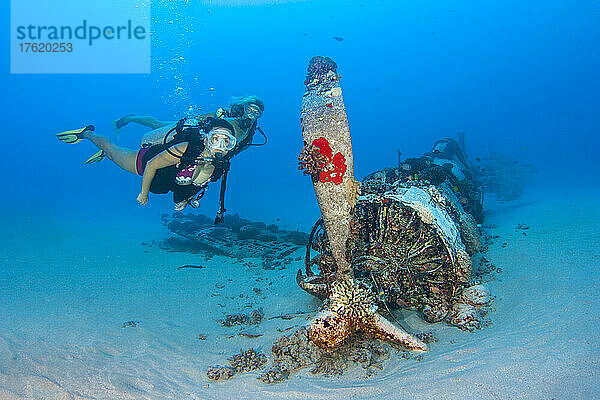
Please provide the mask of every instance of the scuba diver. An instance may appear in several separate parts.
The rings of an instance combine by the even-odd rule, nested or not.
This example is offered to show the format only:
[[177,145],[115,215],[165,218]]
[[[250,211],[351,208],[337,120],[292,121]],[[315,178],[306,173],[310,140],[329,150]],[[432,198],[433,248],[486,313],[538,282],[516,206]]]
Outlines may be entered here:
[[[58,139],[67,143],[74,144],[86,139],[92,141],[100,150],[87,160],[86,164],[98,162],[107,157],[124,170],[143,176],[141,191],[137,198],[138,204],[145,205],[148,201],[148,193],[164,194],[172,191],[176,211],[182,210],[189,204],[196,209],[209,182],[215,182],[221,178],[220,206],[215,223],[223,221],[226,178],[229,167],[229,160],[235,155],[253,145],[257,146],[266,144],[266,135],[256,124],[264,109],[264,103],[256,96],[234,98],[230,109],[219,109],[214,113],[204,114],[194,118],[185,118],[175,122],[164,122],[151,117],[127,115],[112,123],[117,132],[130,122],[138,123],[154,129],[143,136],[140,149],[136,150],[119,147],[106,137],[95,134],[95,127],[91,125],[78,129],[57,134]],[[264,142],[259,144],[251,143],[256,129],[264,136]]]
[[444,138],[434,143],[431,151],[418,158],[409,158],[399,165],[399,177],[402,181],[419,179],[428,181],[436,186],[447,180],[451,186],[465,210],[472,215],[478,223],[483,223],[483,191],[482,186],[478,179],[479,171],[469,162],[464,149],[457,141],[451,138]]

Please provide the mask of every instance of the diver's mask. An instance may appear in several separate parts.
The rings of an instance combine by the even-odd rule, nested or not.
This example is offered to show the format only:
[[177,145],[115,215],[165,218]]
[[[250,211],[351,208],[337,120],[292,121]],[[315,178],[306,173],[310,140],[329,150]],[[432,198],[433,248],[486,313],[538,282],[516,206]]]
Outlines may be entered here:
[[212,152],[216,152],[225,153],[231,150],[235,147],[237,140],[231,133],[228,129],[218,127],[208,132],[207,138],[207,144],[212,151]]
[[255,121],[256,120],[262,116],[262,111],[259,106],[253,103],[249,103],[244,105],[244,111],[243,118],[248,119]]

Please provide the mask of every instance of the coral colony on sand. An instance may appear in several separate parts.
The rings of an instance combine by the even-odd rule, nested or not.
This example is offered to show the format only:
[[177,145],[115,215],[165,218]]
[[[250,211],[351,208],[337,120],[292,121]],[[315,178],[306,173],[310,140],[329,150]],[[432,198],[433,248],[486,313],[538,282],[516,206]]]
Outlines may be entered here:
[[[427,344],[437,340],[429,333],[412,335],[380,315],[377,311],[393,308],[407,308],[419,310],[428,322],[444,321],[465,330],[479,329],[484,308],[492,299],[488,289],[473,281],[470,257],[484,249],[476,218],[482,219],[479,184],[474,176],[458,182],[447,178],[451,170],[445,166],[419,168],[421,177],[406,172],[411,169],[403,164],[370,174],[361,184],[354,179],[351,139],[335,62],[328,58],[314,57],[309,64],[302,105],[301,123],[304,146],[298,159],[300,170],[311,176],[322,217],[314,226],[307,240],[305,275],[299,270],[296,279],[300,287],[324,301],[323,308],[308,325],[278,339],[272,348],[274,358],[272,366],[258,378],[267,383],[282,382],[296,369],[312,366],[311,373],[340,374],[352,364],[359,364],[371,375],[388,356],[390,345],[418,352],[427,351]],[[213,380],[228,379],[238,370],[237,363],[229,367],[210,367],[208,377]],[[243,365],[257,365],[261,363],[245,361]],[[236,359],[248,357],[243,351]],[[411,159],[416,168],[420,159]],[[311,258],[311,250],[319,253]],[[252,360],[264,358],[252,355]],[[402,357],[411,358],[406,351]]]
[[245,351],[241,350],[240,353],[233,356],[229,360],[231,366],[218,366],[208,367],[207,376],[210,380],[216,381],[229,379],[237,373],[249,372],[262,367],[267,361],[267,359],[265,355],[251,348]]

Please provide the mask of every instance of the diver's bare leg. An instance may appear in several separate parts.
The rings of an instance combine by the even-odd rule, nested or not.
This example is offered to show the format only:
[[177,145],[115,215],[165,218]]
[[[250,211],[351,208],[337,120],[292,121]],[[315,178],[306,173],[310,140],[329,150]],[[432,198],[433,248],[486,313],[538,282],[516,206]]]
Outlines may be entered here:
[[162,127],[173,123],[173,121],[161,121],[151,116],[127,115],[114,122],[119,129],[121,128],[129,123],[137,123],[152,129],[157,129]]
[[132,173],[137,174],[136,163],[138,151],[117,146],[113,143],[107,137],[99,135],[86,131],[83,135],[83,137],[91,141],[100,149],[104,151],[107,157],[113,161],[116,165],[125,170]]

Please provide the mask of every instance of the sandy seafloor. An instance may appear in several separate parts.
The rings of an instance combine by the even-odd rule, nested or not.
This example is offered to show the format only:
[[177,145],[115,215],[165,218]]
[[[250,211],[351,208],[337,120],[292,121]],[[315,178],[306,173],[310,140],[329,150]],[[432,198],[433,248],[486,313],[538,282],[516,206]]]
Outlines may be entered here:
[[[3,215],[0,242],[0,399],[321,399],[383,398],[388,399],[600,399],[600,193],[587,190],[576,193],[531,194],[517,203],[492,206],[485,223],[497,225],[492,233],[500,236],[485,256],[503,271],[487,284],[495,297],[489,327],[470,333],[440,324],[427,325],[416,314],[404,313],[406,324],[415,331],[434,330],[440,341],[432,344],[422,361],[403,359],[393,352],[380,373],[369,379],[360,367],[341,377],[326,377],[301,370],[284,383],[269,386],[256,379],[260,372],[240,374],[226,382],[210,382],[205,375],[208,366],[222,363],[241,348],[258,347],[271,358],[270,348],[280,329],[306,323],[308,316],[287,320],[267,318],[283,313],[318,310],[319,303],[297,287],[294,278],[301,261],[280,270],[252,269],[231,259],[216,257],[208,261],[198,255],[170,252],[140,244],[164,238],[167,234],[157,218],[125,226],[121,219],[80,214],[68,215],[33,213]],[[265,334],[255,339],[233,335],[240,329],[222,327],[217,320],[226,314],[249,311],[248,303],[264,308],[266,320],[247,331]],[[200,264],[207,268],[176,270],[182,264]],[[520,222],[530,226],[526,236],[515,228]],[[121,326],[127,320],[141,321],[135,328]],[[259,287],[265,295],[257,295],[252,288]],[[205,341],[197,339],[200,332],[208,337]],[[214,284],[226,284],[221,290]]]

